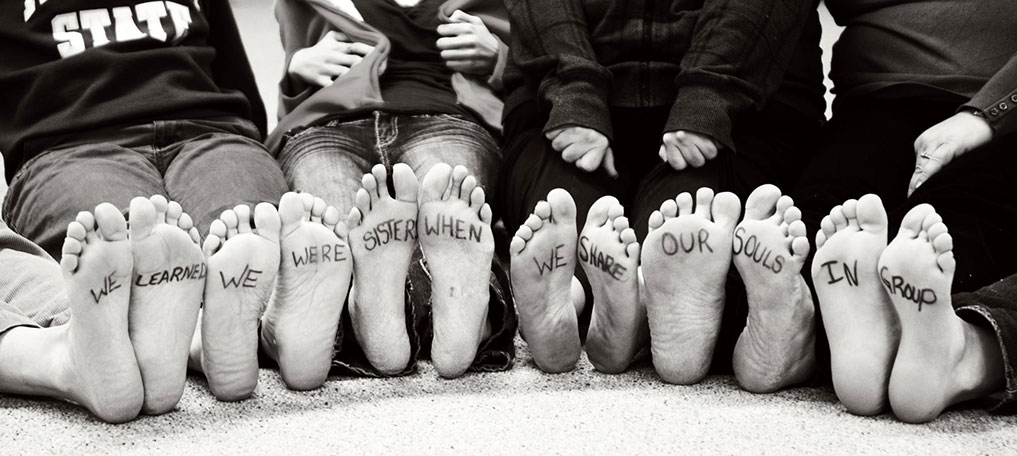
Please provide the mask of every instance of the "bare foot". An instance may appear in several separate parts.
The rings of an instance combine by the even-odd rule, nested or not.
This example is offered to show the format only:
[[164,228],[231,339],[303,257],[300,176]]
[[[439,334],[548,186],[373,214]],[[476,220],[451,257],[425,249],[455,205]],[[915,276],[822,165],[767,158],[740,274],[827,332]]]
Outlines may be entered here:
[[953,241],[942,219],[929,204],[921,204],[908,212],[902,222],[899,233],[879,258],[879,276],[900,318],[901,337],[889,381],[889,399],[892,410],[899,419],[917,424],[933,420],[947,407],[962,401],[973,399],[1001,390],[1004,386],[1004,365],[998,340],[992,330],[967,323],[957,316],[951,304],[951,287],[956,265],[952,250]]
[[746,327],[737,341],[733,357],[733,368],[739,384],[750,392],[770,392],[807,380],[812,374],[815,362],[814,349],[814,309],[810,291],[800,273],[809,249],[804,223],[800,220],[801,214],[789,196],[782,196],[779,189],[772,185],[763,185],[752,192],[745,202],[745,219],[735,228],[732,244],[734,264],[746,287],[749,309]]
[[887,388],[892,364],[899,338],[899,325],[891,303],[881,285],[877,271],[877,262],[887,243],[888,222],[886,213],[878,196],[867,195],[858,200],[849,200],[831,210],[830,215],[824,218],[816,238],[817,252],[812,263],[812,274],[831,351],[831,366],[835,391],[849,412],[860,415],[873,415],[882,413],[887,404]]
[[628,221],[618,200],[611,196],[604,196],[595,202],[590,210],[586,224],[580,236],[578,246],[578,257],[590,281],[594,302],[594,307],[587,339],[587,352],[591,362],[598,371],[609,373],[618,373],[626,370],[648,337],[645,308],[639,300],[639,281],[637,276],[640,250],[634,231],[628,225]]
[[134,262],[134,276],[132,284],[129,317],[129,331],[144,382],[145,400],[142,412],[148,414],[160,414],[172,410],[182,396],[191,341],[195,329],[207,272],[204,257],[198,244],[199,236],[190,218],[176,202],[168,202],[164,197],[157,195],[150,198],[135,197],[130,206],[130,239]]
[[424,177],[420,187],[418,223],[421,247],[432,279],[432,293],[431,298],[434,334],[431,351],[431,359],[439,375],[446,378],[460,377],[473,364],[479,344],[491,333],[487,318],[490,296],[489,283],[494,247],[493,235],[490,226],[492,214],[482,189],[464,166],[458,166],[453,170],[447,164],[439,163],[432,167]]
[[257,386],[258,372],[259,323],[274,286],[280,263],[280,221],[278,212],[272,204],[262,203],[255,207],[254,220],[256,228],[252,229],[250,208],[244,204],[223,212],[219,219],[213,222],[203,245],[209,271],[206,282],[200,332],[201,338],[201,366],[213,394],[220,400],[233,401],[249,397]]
[[291,193],[283,194],[279,207],[281,226],[280,244],[281,248],[279,273],[274,293],[262,320],[262,341],[267,353],[278,362],[281,375],[288,388],[296,390],[309,390],[321,386],[326,379],[331,366],[334,345],[342,311],[349,289],[352,267],[345,226],[340,222],[339,210],[308,194]]
[[56,328],[66,331],[67,362],[62,364],[67,370],[56,377],[67,381],[70,399],[88,408],[91,412],[104,421],[117,423],[127,421],[138,415],[144,400],[144,389],[141,375],[128,332],[128,311],[133,260],[124,217],[114,206],[104,202],[95,208],[95,215],[84,211],[69,225],[63,248],[61,267],[67,287],[72,317],[68,325]]
[[577,228],[575,223],[576,207],[571,195],[563,189],[554,189],[547,195],[547,201],[538,202],[534,211],[518,229],[510,244],[512,286],[520,320],[520,332],[524,335],[535,363],[545,373],[559,373],[573,370],[582,350],[578,331],[577,310],[570,295],[576,261]]
[[405,283],[410,261],[417,244],[417,180],[409,166],[400,163],[393,166],[392,178],[395,190],[395,198],[390,194],[387,185],[387,169],[382,165],[375,165],[371,174],[364,175],[363,186],[356,194],[356,208],[352,209],[348,221],[354,264],[354,293],[349,305],[355,335],[371,365],[383,374],[394,375],[405,369],[410,364],[411,349],[406,324],[405,299]]
[[684,192],[673,200],[668,200],[649,218],[649,233],[644,241],[641,257],[654,367],[661,378],[670,383],[685,384],[698,383],[707,375],[713,355],[724,307],[725,287],[732,254],[731,249],[732,235],[741,210],[740,200],[734,194],[725,192],[715,196],[712,189],[702,188],[697,191],[694,213],[692,195]]

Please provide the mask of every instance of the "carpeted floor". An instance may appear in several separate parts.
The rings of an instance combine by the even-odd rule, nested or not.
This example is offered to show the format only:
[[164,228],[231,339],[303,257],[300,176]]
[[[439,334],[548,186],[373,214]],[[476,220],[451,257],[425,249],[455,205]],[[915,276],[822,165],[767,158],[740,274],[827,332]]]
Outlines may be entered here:
[[948,412],[930,425],[906,425],[887,415],[867,419],[846,414],[830,388],[799,388],[771,395],[753,395],[739,390],[732,377],[712,377],[700,385],[687,387],[663,384],[648,365],[614,377],[594,372],[585,357],[577,371],[551,376],[538,371],[523,346],[513,370],[501,373],[470,373],[457,380],[440,380],[429,363],[421,363],[418,374],[394,379],[357,379],[333,376],[320,390],[300,393],[286,390],[275,370],[263,370],[255,397],[239,403],[217,402],[201,378],[190,377],[183,399],[175,411],[158,417],[143,417],[123,425],[103,425],[82,408],[56,401],[0,396],[0,454],[109,454],[132,453],[183,454],[427,454],[464,453],[487,454],[884,454],[1014,454],[1017,450],[1017,417],[996,417],[974,409]]

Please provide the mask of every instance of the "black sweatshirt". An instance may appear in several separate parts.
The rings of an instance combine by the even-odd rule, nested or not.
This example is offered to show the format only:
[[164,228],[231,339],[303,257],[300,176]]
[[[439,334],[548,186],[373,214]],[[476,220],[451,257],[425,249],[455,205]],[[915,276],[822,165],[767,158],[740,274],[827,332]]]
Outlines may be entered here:
[[253,120],[264,135],[266,115],[227,0],[182,0],[154,1],[108,0],[0,0],[0,149],[3,153],[9,180],[29,158],[60,144],[61,138],[98,129],[135,125],[157,120],[195,119],[233,115]]

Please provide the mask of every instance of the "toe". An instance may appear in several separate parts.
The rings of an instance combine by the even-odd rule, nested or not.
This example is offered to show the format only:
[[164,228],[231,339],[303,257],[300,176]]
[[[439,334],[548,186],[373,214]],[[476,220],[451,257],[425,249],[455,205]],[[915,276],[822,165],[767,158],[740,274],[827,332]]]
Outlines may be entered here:
[[108,241],[119,241],[127,239],[127,224],[122,212],[110,203],[102,203],[95,207],[94,216],[97,228],[102,238]]
[[374,174],[368,173],[363,175],[362,180],[362,189],[366,190],[370,199],[372,200],[376,200],[380,198],[379,191],[380,184]]
[[617,217],[613,218],[612,226],[615,232],[621,233],[623,231],[630,228],[628,218],[619,214]]
[[667,219],[673,218],[678,215],[678,208],[677,204],[674,199],[666,199],[661,205],[659,211],[655,211],[655,213],[659,213],[661,216],[661,223]]
[[337,224],[340,223],[341,216],[339,210],[332,206],[327,206],[322,217],[322,221],[325,226],[331,230],[334,230]]
[[543,225],[543,221],[539,217],[534,214],[530,214],[532,215],[528,216],[523,225],[530,229],[531,231],[535,232],[539,230]]
[[143,239],[150,235],[154,227],[158,217],[155,206],[150,198],[136,197],[130,203],[129,215],[130,219],[129,230],[130,238],[136,240]]
[[360,209],[356,207],[351,209],[350,213],[347,218],[346,224],[348,229],[354,229],[360,226],[362,222],[363,215]]
[[836,227],[833,222],[831,217],[828,215],[821,220],[820,225],[820,229],[823,234],[828,238],[832,236],[836,231]]
[[765,184],[753,190],[746,200],[745,207],[745,220],[762,220],[767,218],[774,214],[775,205],[781,196],[780,189],[772,184]]
[[[61,269],[66,273],[71,273],[76,272],[79,260],[79,256],[82,250],[81,240],[70,237],[70,233],[65,239],[62,248],[61,263]],[[72,224],[76,224],[78,222],[72,222]]]
[[226,210],[221,213],[219,219],[226,227],[227,231],[225,236],[227,239],[233,237],[239,233],[240,218],[234,210],[230,209],[231,210]]
[[872,194],[868,194],[861,197],[858,201],[856,209],[857,219],[860,228],[863,230],[876,233],[881,232],[885,233],[888,228],[888,218],[885,210],[880,198],[876,195]]
[[848,227],[854,229],[858,229],[859,227],[857,219],[857,205],[858,201],[854,199],[849,199],[841,205],[844,216],[847,220]]
[[364,188],[360,188],[357,192],[355,196],[355,207],[359,209],[362,215],[366,215],[373,209],[372,204],[372,199],[370,195],[370,191]]
[[206,257],[210,257],[218,251],[222,243],[222,239],[225,235],[227,229],[224,223],[220,220],[214,220],[211,225],[208,233],[202,246],[202,250]]
[[249,233],[252,231],[251,220],[251,210],[249,206],[245,204],[237,205],[234,209],[235,214],[236,213],[238,221],[238,233]]
[[793,200],[790,196],[782,195],[778,200],[773,214],[770,218],[772,222],[779,225],[781,223],[786,222],[785,217],[787,212],[793,205]]
[[388,169],[382,164],[377,164],[372,167],[371,173],[374,179],[376,188],[376,193],[379,198],[393,198],[389,191],[388,182]]
[[521,225],[517,230],[514,236],[523,240],[523,241],[527,241],[531,239],[534,233],[532,229],[525,225]]
[[801,259],[808,255],[809,251],[809,244],[806,237],[807,233],[805,224],[801,220],[797,220],[788,225],[788,235],[792,237],[791,246],[792,255]]
[[939,222],[927,228],[928,238],[934,240],[938,237],[948,232],[947,226],[943,222]]
[[322,218],[328,206],[322,198],[314,198],[314,199],[311,211],[311,216],[310,220],[314,223],[322,223]]
[[444,163],[437,163],[425,174],[420,185],[420,192],[419,197],[420,203],[443,200],[449,195],[453,171],[449,165]]
[[407,202],[417,202],[418,180],[411,167],[404,163],[398,163],[393,166],[392,177],[396,200]]
[[509,250],[511,255],[517,255],[521,253],[525,247],[526,241],[518,236],[514,236],[510,242]]
[[300,194],[293,192],[288,192],[282,196],[280,200],[278,212],[280,220],[281,229],[289,232],[297,227],[303,221],[305,216],[304,205],[304,197]]
[[737,223],[741,210],[741,203],[739,198],[734,193],[728,192],[722,192],[714,197],[712,204],[712,214],[713,220],[727,231],[732,231]]
[[817,248],[822,248],[822,247],[825,243],[827,239],[827,234],[823,231],[821,230],[816,232],[815,241]]
[[477,187],[477,181],[475,177],[470,175],[463,180],[462,185],[460,191],[460,198],[469,203],[472,203],[472,196],[474,191]]
[[[333,232],[341,239],[345,242],[348,240],[348,233],[349,231],[346,224],[340,220],[335,225]],[[339,217],[338,209],[336,209],[336,216]]]
[[708,220],[712,218],[711,209],[715,194],[712,188],[703,187],[696,191],[696,199],[695,214]]
[[847,228],[848,224],[847,219],[843,211],[843,205],[838,205],[831,209],[829,216],[828,216],[832,223],[834,227],[834,231],[839,231]]
[[165,196],[159,195],[154,195],[149,199],[152,203],[156,213],[156,219],[157,223],[166,221],[166,214],[169,209],[169,202]]
[[179,219],[183,211],[181,205],[175,201],[169,201],[167,206],[166,215],[166,223],[172,226],[178,226]]
[[636,240],[636,236],[634,230],[630,228],[628,228],[621,233],[622,242],[625,243],[625,253],[628,258],[637,259],[639,258],[640,250],[640,244]]
[[457,165],[453,170],[449,191],[449,195],[445,198],[460,199],[466,198],[462,191],[463,184],[469,173],[465,167],[461,165]]
[[78,240],[79,241],[85,241],[87,232],[86,227],[76,220],[69,223],[67,229],[66,233],[66,237]]
[[937,265],[941,271],[951,277],[954,273],[956,266],[956,262],[953,251],[949,251],[937,256]]
[[486,198],[484,189],[480,187],[474,187],[470,193],[469,200],[469,204],[471,208],[478,209],[485,205],[485,200]]
[[608,221],[610,209],[619,205],[618,200],[612,196],[603,196],[592,205],[589,211],[586,225],[598,227],[602,226]]
[[539,201],[536,205],[532,213],[538,217],[543,220],[547,220],[551,215],[551,207],[549,203],[545,201]]
[[[922,227],[923,231],[927,231],[934,225],[942,223],[943,219],[938,213],[932,212],[927,215],[924,219],[922,223]],[[931,234],[929,239],[932,239]]]
[[917,238],[922,229],[922,225],[926,217],[935,211],[931,205],[927,204],[920,204],[907,212],[902,221],[900,227],[897,237],[911,238],[912,239]]
[[254,222],[258,235],[275,243],[279,243],[280,237],[281,223],[278,210],[271,203],[263,202],[257,205],[254,210]]
[[650,233],[662,226],[664,222],[664,216],[661,211],[653,211],[649,217],[648,222],[648,229]]
[[676,196],[675,200],[677,208],[677,216],[687,215],[692,213],[693,207],[694,202],[691,194],[687,192],[684,192]]
[[485,203],[480,208],[479,214],[481,221],[489,226],[492,222],[493,218],[493,213],[491,208],[489,204]]
[[575,220],[577,215],[577,210],[574,200],[569,192],[563,189],[557,188],[550,191],[547,196],[547,201],[551,210],[550,219],[552,223],[575,224]]
[[943,254],[952,251],[953,247],[953,242],[952,237],[948,232],[944,232],[932,239],[932,244],[934,251],[938,254]]

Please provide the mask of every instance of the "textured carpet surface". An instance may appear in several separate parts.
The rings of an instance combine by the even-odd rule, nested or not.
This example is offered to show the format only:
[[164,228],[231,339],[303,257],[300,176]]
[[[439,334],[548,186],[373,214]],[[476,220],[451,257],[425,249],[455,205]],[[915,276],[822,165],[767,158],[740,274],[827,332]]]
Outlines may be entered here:
[[887,415],[871,418],[854,417],[845,411],[829,388],[798,388],[770,395],[754,395],[739,390],[732,377],[711,377],[700,385],[686,387],[663,384],[647,364],[620,375],[597,374],[584,358],[575,372],[551,376],[538,371],[522,346],[514,369],[500,373],[470,373],[457,380],[441,380],[428,363],[421,363],[417,374],[395,379],[356,379],[332,376],[320,390],[299,393],[285,389],[276,371],[263,369],[255,397],[238,403],[217,402],[202,379],[192,376],[177,410],[159,417],[144,416],[124,425],[106,425],[76,406],[55,401],[0,396],[0,454],[111,454],[134,453],[183,454],[430,454],[461,453],[488,454],[888,454],[1017,454],[1017,417],[996,417],[977,409],[951,411],[928,425],[906,425]]

